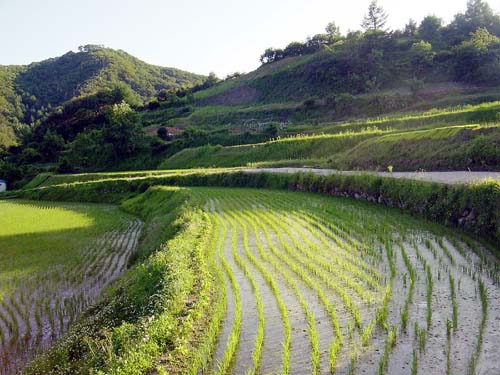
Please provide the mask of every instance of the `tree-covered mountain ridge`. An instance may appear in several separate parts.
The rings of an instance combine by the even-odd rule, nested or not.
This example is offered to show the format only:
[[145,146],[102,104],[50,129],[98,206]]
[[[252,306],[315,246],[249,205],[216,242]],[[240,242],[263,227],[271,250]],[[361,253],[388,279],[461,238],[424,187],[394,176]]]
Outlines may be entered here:
[[14,141],[12,128],[18,127],[22,124],[32,124],[44,118],[56,108],[75,98],[94,94],[104,89],[111,89],[118,84],[126,86],[132,90],[139,103],[157,94],[162,90],[184,89],[202,83],[205,77],[178,69],[148,64],[122,50],[116,50],[99,45],[86,45],[79,47],[78,52],[71,51],[61,56],[23,66],[0,66],[0,144],[8,144]]

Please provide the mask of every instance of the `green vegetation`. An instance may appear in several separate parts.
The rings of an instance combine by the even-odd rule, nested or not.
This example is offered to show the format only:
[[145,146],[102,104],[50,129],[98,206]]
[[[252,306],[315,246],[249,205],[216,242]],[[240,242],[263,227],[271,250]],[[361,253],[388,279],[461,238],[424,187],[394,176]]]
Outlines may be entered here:
[[220,82],[215,78],[196,88],[179,92],[173,98],[158,97],[159,108],[150,108],[145,117],[151,127],[184,125],[211,127],[230,126],[240,131],[255,131],[258,123],[279,122],[311,125],[327,121],[373,116],[405,110],[440,108],[452,105],[498,100],[500,18],[484,0],[468,2],[466,11],[456,15],[448,25],[435,16],[426,16],[419,26],[411,19],[403,30],[389,30],[378,26],[372,17],[363,31],[352,31],[343,36],[333,22],[327,26],[326,33],[313,36],[303,43],[293,42],[283,49],[267,49],[261,58],[263,65],[255,71],[228,77]]
[[23,111],[21,102],[19,97],[16,96],[14,92],[14,84],[15,78],[21,69],[13,66],[0,66],[0,150],[5,147],[15,144],[16,139],[14,135],[14,130],[19,126]]
[[[90,310],[72,327],[67,335],[51,350],[39,357],[27,370],[27,374],[52,373],[86,373],[92,369],[98,368],[108,373],[121,369],[130,373],[142,372],[146,368],[150,368],[166,348],[176,343],[169,358],[184,369],[191,364],[197,365],[202,363],[201,354],[209,345],[202,345],[199,352],[191,351],[186,346],[195,336],[200,342],[211,343],[210,336],[205,339],[204,327],[215,327],[209,320],[199,321],[217,310],[218,295],[214,293],[209,264],[202,242],[213,244],[209,222],[202,216],[187,209],[190,203],[186,194],[180,189],[157,188],[122,204],[125,209],[144,218],[145,228],[138,250],[139,264],[134,267],[107,292],[101,301]],[[214,328],[206,330],[207,335],[216,335],[218,331]],[[189,296],[193,298],[193,304],[187,300]],[[64,370],[59,366],[65,362]],[[145,342],[144,337],[151,338]],[[75,352],[74,347],[80,348]]]
[[[105,293],[100,302],[81,317],[58,343],[28,367],[27,374],[48,373],[86,373],[133,374],[146,371],[161,373],[196,373],[200,371],[226,374],[239,369],[253,373],[265,368],[284,374],[295,372],[297,353],[301,359],[307,354],[307,373],[320,373],[325,369],[334,372],[343,365],[355,372],[362,364],[364,354],[378,348],[380,358],[371,368],[374,373],[384,374],[391,367],[391,353],[398,348],[399,340],[412,340],[410,335],[399,336],[409,326],[416,326],[408,360],[416,372],[418,356],[423,356],[430,343],[427,338],[443,327],[431,324],[431,310],[452,308],[429,304],[434,284],[445,285],[452,282],[451,271],[470,278],[468,270],[460,266],[465,259],[453,252],[454,262],[438,272],[450,272],[447,278],[437,276],[438,269],[428,265],[426,259],[449,259],[455,243],[462,242],[461,236],[388,209],[350,200],[308,194],[266,190],[210,188],[152,187],[121,204],[124,209],[144,219],[145,225],[133,267]],[[73,185],[51,185],[36,192],[41,195],[68,199],[93,200],[95,196],[86,195],[86,185],[112,187],[112,173],[103,180],[95,180],[95,176],[79,176],[83,181]],[[290,333],[298,317],[289,313],[291,308],[300,310],[308,341],[293,343],[298,338]],[[419,328],[414,303],[427,304],[427,328]],[[403,296],[398,266],[403,262],[410,281],[410,289]],[[170,178],[162,175],[125,180],[126,184]],[[405,306],[406,320],[391,312],[397,305]],[[485,312],[489,303],[483,283],[479,285]],[[193,174],[177,175],[187,183],[201,180]],[[278,316],[268,315],[269,303],[276,303]],[[438,242],[447,246],[433,246],[434,233],[441,233]],[[245,185],[239,173],[224,176],[226,183],[231,175]],[[413,292],[413,288],[427,289],[427,295]],[[228,332],[225,340],[216,341],[223,330]],[[452,357],[443,362],[453,371]],[[277,351],[279,355],[271,356],[265,345]],[[315,314],[325,314],[327,320],[319,321]],[[273,330],[279,328],[274,335],[268,336],[269,324]],[[124,196],[120,190],[112,189],[119,199]],[[329,332],[330,342],[319,339]],[[449,291],[450,301],[457,297],[454,291]],[[449,334],[442,345],[451,345]],[[207,174],[204,183],[210,182],[210,176],[220,176]],[[477,362],[477,354],[473,354],[472,366]],[[226,321],[222,318],[227,314],[233,318]],[[484,334],[485,317],[480,329]],[[249,315],[255,323],[248,325]],[[399,233],[394,238],[387,233]],[[399,261],[399,246],[403,260]],[[447,356],[455,355],[448,349]]]
[[169,169],[203,167],[223,167],[244,166],[249,164],[267,161],[295,160],[320,158],[324,155],[328,155],[332,151],[339,151],[346,150],[357,144],[360,140],[367,139],[370,135],[383,133],[377,129],[365,131],[361,134],[348,134],[300,136],[290,138],[286,138],[259,144],[224,147],[220,146],[204,146],[200,148],[183,150],[160,164],[159,169]]
[[[64,176],[56,176],[46,179],[43,188],[23,191],[23,196],[33,199],[58,200],[64,199],[76,201],[81,200],[97,202],[118,202],[134,193],[145,191],[148,187],[158,185],[249,187],[266,188],[275,188],[318,193],[336,196],[351,197],[380,203],[387,206],[400,208],[415,215],[451,226],[460,227],[474,234],[478,234],[496,243],[500,240],[498,232],[500,199],[498,182],[493,180],[467,185],[450,185],[413,180],[395,179],[369,175],[348,175],[334,174],[323,176],[310,173],[283,174],[261,173],[249,173],[229,170],[203,170],[164,171],[129,173],[116,173]],[[472,243],[466,242],[468,246],[480,255],[481,251]],[[467,216],[473,209],[476,215],[473,221],[467,220]],[[498,249],[486,243],[483,243],[498,255]]]
[[364,170],[383,169],[388,166],[393,166],[394,170],[457,170],[469,169],[474,170],[497,170],[500,160],[500,133],[498,125],[486,126],[473,125],[460,127],[442,128],[401,133],[378,137],[361,143],[340,157],[340,161],[332,160],[332,164],[347,169],[359,169]]
[[[339,121],[378,116],[401,111],[443,108],[469,103],[474,104],[498,100],[500,17],[482,0],[468,1],[466,12],[457,14],[448,26],[434,16],[428,16],[418,25],[410,21],[403,30],[389,31],[383,28],[384,11],[373,3],[364,22],[364,31],[354,31],[342,36],[334,22],[327,25],[326,34],[316,35],[304,43],[294,42],[282,50],[268,49],[262,58],[263,66],[248,74],[234,74],[221,81],[213,74],[206,78],[177,70],[147,65],[124,52],[93,45],[81,46],[80,51],[24,67],[0,67],[0,178],[7,179],[10,186],[19,187],[38,173],[56,170],[60,172],[153,169],[163,162],[170,167],[205,166],[236,166],[254,163],[302,164],[340,168],[385,168],[391,164],[397,169],[449,169],[456,168],[495,169],[498,162],[498,108],[474,108],[475,116],[470,115],[470,108],[457,111],[446,109],[433,113],[400,115],[396,118],[365,121],[364,130],[359,122],[338,123]],[[339,145],[335,138],[330,148],[316,139],[297,150],[297,143],[282,146],[291,149],[254,154],[243,147],[240,151],[248,155],[241,156],[235,151],[213,149],[214,145],[231,146],[261,142],[278,137],[297,136],[305,133],[319,137],[322,133],[350,135],[348,144]],[[123,105],[128,103],[130,113],[123,117],[110,116],[111,107]],[[164,160],[185,148],[205,147],[175,156],[170,162]],[[141,127],[146,128],[149,138],[140,134]],[[114,95],[117,85],[124,95]],[[445,130],[445,125],[465,127]],[[122,150],[116,150],[123,141],[127,141]],[[193,157],[202,157],[202,163],[194,161]]]
[[221,79],[146,64],[123,52],[89,44],[60,57],[22,67],[0,66],[0,177],[16,190],[0,194],[0,373],[33,375],[244,374],[336,374],[462,373],[465,357],[468,373],[500,371],[499,365],[484,354],[491,352],[500,303],[498,299],[500,226],[500,182],[490,181],[466,185],[449,185],[360,174],[267,173],[247,167],[310,166],[365,170],[498,170],[500,163],[500,38],[500,19],[483,0],[468,0],[467,10],[448,23],[429,15],[418,25],[411,19],[403,30],[385,30],[387,13],[373,0],[363,21],[363,30],[342,35],[334,22],[327,25],[326,32],[280,49],[266,49],[258,70]]
[[77,319],[78,315],[96,301],[101,290],[126,269],[128,261],[134,252],[142,224],[112,206],[75,204],[37,203],[16,200],[12,201],[0,201],[2,216],[0,220],[0,304],[3,308],[0,312],[0,354],[2,358],[2,370],[11,371],[34,357],[41,343],[48,344],[64,334],[68,327]]
[[[281,138],[264,143],[224,147],[210,145],[192,149],[186,149],[170,157],[159,166],[163,169],[203,167],[268,166],[276,165],[301,166],[321,166],[342,169],[384,169],[391,164],[395,170],[413,170],[421,168],[435,170],[454,170],[459,169],[496,170],[500,159],[500,137],[498,127],[498,115],[500,108],[498,101],[472,106],[467,106],[407,114],[403,114],[333,125],[323,125],[313,131],[322,134],[306,134]],[[300,130],[291,127],[290,131]]]
[[196,95],[202,103],[219,104],[244,104],[279,101],[302,100],[327,96],[334,100],[342,93],[356,94],[396,87],[396,82],[407,81],[411,91],[419,91],[418,82],[429,81],[456,81],[493,84],[498,83],[498,62],[500,27],[500,17],[483,1],[469,1],[465,13],[458,13],[448,25],[444,25],[442,20],[434,16],[426,16],[419,25],[410,20],[404,29],[390,31],[383,27],[387,15],[376,3],[372,3],[363,23],[364,31],[351,31],[345,35],[340,34],[334,23],[328,25],[325,33],[308,38],[306,42],[293,42],[283,49],[268,48],[261,57],[262,67],[255,72],[234,78]]
[[204,77],[172,68],[159,67],[147,64],[121,50],[115,50],[96,45],[80,46],[78,52],[69,52],[62,56],[31,64],[27,66],[14,66],[0,67],[0,112],[7,116],[8,123],[15,125],[18,121],[28,125],[42,119],[55,108],[74,98],[94,94],[100,90],[113,88],[118,83],[124,84],[133,91],[137,100],[150,98],[163,89],[179,89],[199,84],[203,81]]
[[[437,90],[425,90],[426,82],[450,82],[498,84],[498,37],[500,33],[500,17],[483,1],[470,1],[464,14],[460,13],[447,26],[437,16],[426,16],[418,26],[412,19],[402,30],[389,30],[381,27],[377,18],[386,18],[385,12],[374,3],[370,5],[370,9],[364,23],[364,31],[351,31],[342,36],[334,22],[326,26],[326,34],[319,34],[309,38],[304,43],[293,42],[283,49],[267,49],[261,57],[263,64],[257,71],[227,80],[209,89],[195,94],[200,106],[225,104],[234,106],[278,102],[300,102],[311,117],[318,108],[329,109],[338,118],[361,107],[361,114],[371,113],[372,107],[381,106],[388,112],[414,105],[428,97],[438,98]],[[374,95],[373,100],[365,100],[363,106],[356,103],[365,99],[352,96],[361,93]],[[284,115],[275,112],[273,119],[277,120]],[[292,112],[284,117],[294,117]],[[453,93],[452,89],[447,96]]]

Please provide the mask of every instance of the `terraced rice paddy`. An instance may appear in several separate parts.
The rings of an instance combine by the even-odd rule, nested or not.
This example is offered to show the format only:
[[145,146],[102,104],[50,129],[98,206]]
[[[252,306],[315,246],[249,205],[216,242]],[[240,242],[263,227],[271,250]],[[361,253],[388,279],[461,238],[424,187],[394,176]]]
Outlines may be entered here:
[[396,211],[354,201],[306,194],[260,190],[196,188],[192,190],[204,206],[205,215],[212,225],[212,240],[207,242],[207,254],[213,256],[213,272],[220,281],[221,300],[225,305],[225,316],[221,323],[218,341],[212,358],[204,373],[223,374],[498,374],[500,370],[498,347],[500,340],[500,292],[496,262],[483,255],[482,244],[458,233],[411,218]]
[[95,205],[39,203],[16,201],[0,201],[0,374],[11,374],[23,367],[26,362],[61,336],[82,311],[97,300],[102,289],[125,270],[129,258],[135,251],[143,223],[112,206]]

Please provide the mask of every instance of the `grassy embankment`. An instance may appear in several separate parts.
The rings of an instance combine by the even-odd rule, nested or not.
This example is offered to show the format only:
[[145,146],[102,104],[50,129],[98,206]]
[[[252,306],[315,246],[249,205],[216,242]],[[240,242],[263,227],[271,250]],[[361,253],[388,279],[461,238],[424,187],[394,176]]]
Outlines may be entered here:
[[[217,276],[206,252],[206,243],[213,243],[214,235],[207,218],[199,212],[192,195],[180,188],[163,188],[159,187],[135,198],[122,202],[123,209],[140,217],[146,222],[138,249],[131,263],[136,264],[105,293],[101,300],[83,315],[57,344],[28,367],[26,374],[83,374],[95,371],[105,373],[138,374],[155,367],[155,362],[167,351],[170,355],[162,360],[163,366],[182,373],[192,367],[203,366],[206,361],[204,353],[212,347],[219,323],[223,300],[213,287]],[[66,199],[73,199],[71,191],[67,191]],[[79,200],[86,200],[80,195]]]
[[[324,125],[312,131],[322,134],[303,134],[258,144],[225,147],[211,146],[183,150],[164,161],[158,168],[167,169],[205,167],[230,167],[251,165],[276,166],[288,165],[297,166],[318,166],[345,169],[385,169],[391,164],[395,170],[409,170],[422,169],[445,170],[464,169],[493,170],[497,169],[500,161],[500,132],[498,124],[499,120],[500,106],[498,101],[474,106],[468,106],[408,114],[401,114],[369,120],[330,125]],[[311,132],[310,128],[303,127],[295,129]]]

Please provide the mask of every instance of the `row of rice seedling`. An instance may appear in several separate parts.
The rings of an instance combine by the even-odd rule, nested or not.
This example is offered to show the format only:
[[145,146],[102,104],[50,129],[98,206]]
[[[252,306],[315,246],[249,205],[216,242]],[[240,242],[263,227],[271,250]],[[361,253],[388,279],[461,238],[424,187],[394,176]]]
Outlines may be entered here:
[[[281,374],[288,374],[290,370],[290,357],[291,335],[291,328],[288,316],[287,308],[282,298],[274,277],[272,275],[263,265],[261,261],[250,251],[248,244],[248,225],[243,221],[241,217],[234,215],[231,216],[233,217],[243,230],[245,242],[244,241],[245,253],[246,256],[262,275],[270,287],[274,295],[279,308],[284,329],[283,346],[283,362],[281,370]],[[259,240],[255,242],[260,254],[265,253]]]
[[[342,343],[342,337],[340,333],[340,329],[337,328],[338,332],[338,336],[335,340],[330,347],[330,356],[333,357],[336,355],[340,347],[339,343]],[[323,294],[324,297],[323,300],[328,305],[326,306],[331,306],[325,293],[319,290],[319,294]],[[252,213],[248,213],[250,216],[249,220],[253,220],[254,222],[258,222],[253,216],[252,218]],[[370,326],[371,328],[372,326],[373,325],[368,325],[368,330],[365,332],[371,332]],[[334,359],[330,361],[333,365],[332,367],[334,368],[335,361],[335,357]],[[295,238],[295,246],[299,246],[299,245],[297,241],[299,240]],[[271,242],[271,238],[269,235],[269,231],[268,234],[268,242],[273,243]],[[274,245],[270,245],[274,247],[276,253],[278,251]],[[244,206],[247,204],[245,203],[240,204]],[[283,238],[280,240],[282,240],[281,245],[283,245]],[[309,275],[309,280],[312,281],[312,280]],[[264,231],[265,230],[269,229],[264,227]],[[267,226],[272,228],[273,227],[270,225]],[[311,281],[309,285],[313,284]],[[275,229],[277,230],[277,228],[275,225]],[[296,271],[299,268],[295,268]],[[331,307],[330,307],[330,311],[332,311]],[[313,356],[314,354],[314,349],[313,351]],[[261,251],[262,253],[262,249],[261,247]],[[278,256],[278,260],[280,260],[279,258]],[[338,322],[337,325],[338,327]]]
[[284,236],[285,232],[290,240],[290,235],[285,228],[276,218],[272,217],[266,212],[262,213],[257,213],[257,217],[267,223],[277,236],[284,251],[287,257],[285,261],[293,263],[295,267],[300,267],[308,274],[313,275],[314,279],[319,279],[330,289],[339,295],[343,302],[351,313],[355,321],[358,328],[361,328],[361,318],[360,313],[349,294],[329,275],[320,268],[316,266],[313,260],[302,255],[306,252],[301,244],[292,241],[293,246],[289,245]]
[[[180,291],[172,307],[167,302],[164,310],[172,309],[172,315],[164,319],[161,312],[143,320],[142,328],[149,339],[134,334],[131,342],[126,341],[128,325],[119,329],[112,340],[90,342],[92,351],[104,347],[102,374],[128,374],[144,372],[197,374],[274,373],[286,374],[323,373],[423,374],[433,372],[463,374],[498,368],[484,361],[485,345],[495,339],[489,328],[489,314],[500,302],[489,298],[488,288],[498,288],[483,262],[467,255],[471,247],[481,253],[481,244],[460,235],[405,216],[396,211],[343,199],[320,197],[309,194],[247,189],[187,188],[197,201],[187,209],[186,218],[194,221],[157,256],[169,258],[168,272],[169,280],[155,292],[160,300],[168,302],[172,287]],[[17,293],[10,293],[0,306],[0,340],[6,348],[13,330],[19,338],[32,331],[32,346],[41,345],[61,335],[81,311],[92,303],[95,291],[119,274],[127,262],[141,226],[137,221],[128,226],[107,231],[81,253],[79,267],[73,263],[67,268],[53,268],[51,273],[31,279],[31,287]],[[36,290],[35,284],[49,285],[52,290],[38,292],[42,300],[35,303],[31,290]],[[149,367],[161,350],[166,350],[154,369]],[[459,357],[470,358],[467,370],[460,367]],[[471,333],[477,335],[474,344],[466,342]],[[182,264],[185,276],[177,274],[177,264]],[[467,319],[476,320],[478,324],[467,325]],[[300,319],[303,329],[295,330]],[[33,311],[26,308],[32,303]]]
[[[311,362],[311,374],[319,374],[320,368],[320,355],[318,333],[316,327],[315,316],[313,312],[309,307],[306,299],[294,279],[298,278],[311,287],[313,282],[303,270],[287,260],[283,255],[280,249],[274,245],[270,232],[267,226],[258,225],[258,228],[263,231],[267,244],[269,250],[273,258],[268,257],[264,258],[273,265],[276,271],[283,269],[284,264],[289,271],[280,271],[281,275],[292,288],[307,318],[308,330],[310,340]],[[258,218],[255,217],[253,213],[248,212],[249,220],[258,222]],[[327,298],[322,298],[324,304]],[[322,292],[318,289],[317,291],[319,295]],[[329,311],[333,311],[331,308]],[[329,306],[328,304],[327,311]]]
[[[235,368],[246,368],[247,373],[259,373],[259,363],[273,361],[262,348],[273,338],[266,336],[264,328],[273,320],[266,318],[268,301],[261,298],[263,288],[270,289],[279,308],[282,329],[279,349],[281,360],[275,364],[276,372],[283,374],[305,371],[293,367],[294,337],[290,329],[290,309],[281,296],[290,289],[307,322],[310,354],[308,373],[320,374],[326,369],[332,373],[339,371],[352,374],[369,369],[377,374],[394,373],[398,362],[410,363],[408,373],[427,373],[431,364],[430,359],[435,353],[427,350],[430,344],[433,349],[438,345],[436,337],[442,337],[445,372],[456,373],[455,333],[459,332],[457,291],[455,275],[458,271],[463,277],[478,278],[480,272],[473,263],[468,263],[473,270],[463,273],[463,264],[469,262],[452,243],[462,243],[446,230],[446,237],[435,234],[432,227],[415,230],[415,221],[406,217],[394,218],[395,212],[382,213],[376,208],[352,205],[342,200],[325,206],[327,199],[301,194],[239,189],[195,188],[200,195],[213,203],[207,213],[221,227],[225,226],[231,241],[231,253],[237,267],[250,280],[252,295],[239,295],[240,310],[242,301],[253,306],[258,324],[253,339],[253,350],[247,339],[239,333],[225,343],[227,356],[226,366],[218,367],[218,374],[234,373]],[[322,337],[327,327],[316,319],[307,290],[313,293],[329,320],[328,325],[332,339],[325,348]],[[445,306],[435,304],[437,289],[449,289],[448,323],[440,326],[433,322],[434,313],[441,315],[447,310]],[[411,349],[406,360],[400,358],[390,359],[400,342],[409,342]],[[480,357],[482,337],[470,357],[470,368],[476,368]],[[373,366],[364,362],[365,355],[375,356],[382,339],[384,343]],[[245,359],[237,352],[249,350],[257,354],[251,361],[240,363]],[[482,283],[478,295],[486,302],[485,313],[489,302]],[[237,279],[228,276],[230,290],[238,290]],[[232,266],[226,262],[226,275],[233,271]],[[419,314],[419,305],[425,305],[424,315]],[[344,218],[338,213],[346,210],[351,212]]]
[[[22,368],[28,360],[47,347],[66,332],[69,327],[88,306],[97,300],[102,289],[125,269],[125,259],[135,251],[142,226],[142,222],[138,220],[120,220],[114,223],[115,228],[99,236],[99,231],[89,231],[86,238],[87,244],[85,248],[77,250],[76,256],[70,257],[66,264],[54,264],[22,278],[12,279],[7,293],[0,297],[0,356],[2,363],[0,374],[10,374]],[[46,220],[50,220],[53,229],[64,228],[64,224],[57,223],[56,215],[62,213],[61,208],[55,205],[39,205],[20,203],[20,210],[28,216],[43,215]],[[20,225],[33,229],[32,246],[36,247],[38,226],[33,222]],[[41,247],[50,246],[51,242],[44,239],[43,229],[38,240]],[[58,250],[64,253],[64,241]],[[63,213],[61,220],[67,219],[67,215]],[[15,209],[15,203],[10,203],[11,209]],[[109,224],[105,223],[105,228],[112,228]],[[25,245],[22,239],[19,246]],[[86,206],[77,208],[85,210]],[[19,252],[26,251],[20,247]]]
[[[239,285],[229,264],[225,258],[223,252],[223,241],[218,250],[218,256],[228,278],[229,278],[231,289],[232,289],[235,301],[235,310],[231,332],[225,344],[226,346],[223,357],[216,365],[216,370],[214,373],[218,375],[223,375],[229,372],[233,363],[239,343],[241,328],[242,305]],[[224,235],[228,232],[227,227],[223,221],[217,216],[215,216],[216,222],[223,227]],[[234,233],[231,238],[231,247],[236,246],[236,238]]]
[[[237,253],[237,247],[232,246],[232,254],[237,264],[243,271],[249,280],[253,290],[257,304],[258,322],[257,331],[255,337],[255,346],[252,354],[253,366],[247,372],[247,374],[254,374],[258,372],[260,365],[264,336],[264,328],[265,320],[264,311],[260,289],[260,288],[242,257]],[[237,236],[238,230],[234,220],[231,216],[224,215],[224,219],[230,223],[234,239]],[[246,230],[243,230],[243,246],[248,253],[248,234]]]

